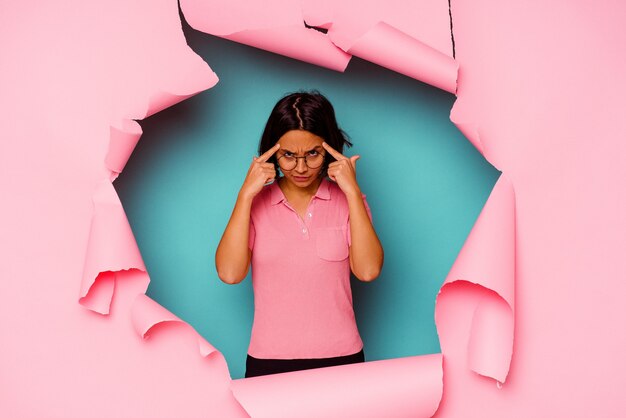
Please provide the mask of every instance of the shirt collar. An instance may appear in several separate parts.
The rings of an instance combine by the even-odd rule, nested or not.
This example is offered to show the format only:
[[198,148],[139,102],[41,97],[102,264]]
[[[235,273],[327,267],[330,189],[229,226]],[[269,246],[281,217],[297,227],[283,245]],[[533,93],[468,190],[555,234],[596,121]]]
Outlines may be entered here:
[[[330,200],[330,192],[329,181],[327,178],[323,178],[313,198],[318,198],[324,200]],[[274,205],[286,200],[284,194],[278,185],[276,180],[271,186],[271,204]]]

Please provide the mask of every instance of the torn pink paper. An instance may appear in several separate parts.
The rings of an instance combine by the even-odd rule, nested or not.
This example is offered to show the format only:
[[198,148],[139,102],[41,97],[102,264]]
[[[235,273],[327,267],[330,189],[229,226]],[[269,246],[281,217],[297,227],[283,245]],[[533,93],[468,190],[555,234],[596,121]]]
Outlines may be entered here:
[[[477,373],[492,378],[501,383],[505,382],[511,361],[513,345],[515,265],[515,199],[512,185],[503,173],[497,182],[445,281],[437,298],[435,317],[440,338],[448,340],[442,334],[450,331],[450,327],[456,327],[455,316],[471,314],[472,319],[467,346],[468,366]],[[474,310],[470,313],[459,310],[454,298],[444,298],[445,294],[458,284],[465,288],[464,283],[473,283],[486,290]],[[447,352],[442,344],[443,355]],[[458,297],[464,297],[462,292]]]
[[273,0],[269,2],[260,2],[248,1],[244,4],[230,1],[181,0],[181,8],[188,22],[195,29],[217,36],[314,64],[339,71],[344,71],[351,57],[331,43],[325,35],[313,29],[306,28],[304,24],[301,9],[297,1],[283,0]]
[[151,91],[147,99],[139,100],[129,106],[125,102],[126,110],[115,109],[117,113],[126,113],[125,117],[114,120],[118,126],[110,126],[110,136],[108,149],[103,162],[110,171],[108,178],[98,184],[93,197],[94,207],[80,295],[80,304],[102,314],[107,314],[114,291],[114,276],[111,272],[133,269],[146,270],[131,229],[116,191],[111,183],[122,171],[140,138],[142,131],[140,125],[130,117],[142,119],[174,105],[215,85],[218,81],[216,74],[206,68],[206,64],[196,61],[185,68],[185,73],[167,81],[167,85]]
[[[80,304],[96,312],[103,314],[108,314],[114,288],[114,276],[113,272],[132,269],[146,270],[140,252],[116,191],[108,179],[103,179],[97,186],[93,196],[93,214],[85,258],[82,282],[80,293]],[[98,282],[98,286],[94,288],[93,284]],[[93,290],[93,294],[88,294]]]
[[[301,5],[294,1],[278,0],[263,3],[247,2],[245,6],[241,3],[223,1],[219,4],[213,1],[201,0],[182,0],[181,5],[184,15],[194,29],[314,64],[344,72],[352,54],[356,56],[453,93],[456,88],[457,65],[452,56],[452,46],[450,37],[448,6],[443,2],[424,1],[411,3],[383,4],[373,1],[316,2],[304,0]],[[305,25],[328,30],[327,34],[306,27]]]
[[120,129],[110,126],[110,140],[108,152],[105,158],[105,164],[111,171],[113,175],[112,181],[121,173],[140,138],[142,133],[141,126],[135,121],[124,119],[122,122],[124,126]]
[[133,304],[131,314],[131,319],[135,330],[143,339],[147,339],[152,331],[160,324],[166,323],[175,323],[180,324],[188,328],[197,338],[200,354],[205,357],[217,352],[215,348],[196,332],[189,324],[182,320],[153,300],[144,294],[138,294]]
[[[623,333],[624,303],[624,177],[624,128],[620,124],[626,85],[619,76],[626,70],[621,47],[626,41],[623,25],[626,5],[612,1],[589,7],[585,3],[452,1],[457,55],[462,72],[455,109],[462,107],[468,126],[481,126],[481,136],[467,136],[515,184],[518,231],[516,237],[518,301],[515,360],[502,392],[493,390],[492,382],[467,372],[469,333],[481,333],[484,315],[502,318],[500,307],[509,303],[482,286],[460,279],[446,286],[437,302],[449,304],[452,322],[445,322],[444,310],[437,310],[444,360],[445,390],[438,417],[566,416],[626,416],[624,397],[626,340]],[[228,379],[220,363],[199,363],[195,344],[180,344],[174,332],[148,344],[137,337],[129,321],[128,303],[145,290],[147,274],[137,270],[121,271],[102,279],[103,293],[115,294],[108,317],[77,308],[76,289],[85,261],[87,231],[92,220],[91,199],[95,184],[111,174],[103,163],[110,141],[109,126],[120,127],[119,119],[141,119],[143,105],[157,90],[172,91],[171,82],[200,61],[184,44],[175,1],[90,2],[7,2],[0,15],[0,40],[3,53],[0,101],[3,135],[0,165],[3,195],[1,245],[5,256],[0,264],[0,318],[0,334],[9,336],[1,344],[0,416],[206,416],[233,417],[246,415],[228,396]],[[381,15],[370,26],[382,21],[440,51],[433,43]],[[415,23],[422,16],[385,1],[385,8]],[[205,75],[192,80],[209,79],[210,70],[204,65]],[[100,286],[98,280],[91,285],[88,297]],[[461,341],[462,357],[452,350]],[[499,305],[479,308],[483,300]],[[449,339],[465,332],[467,338]]]
[[417,0],[410,1],[402,0],[391,0],[383,2],[375,0],[353,0],[331,1],[302,0],[302,7],[304,19],[310,26],[324,26],[328,28],[328,34],[334,44],[346,51],[360,38],[381,22],[400,31],[442,53],[451,57],[453,52],[450,28],[450,19],[447,1]]
[[443,378],[441,353],[429,355],[376,361],[243,379],[234,380],[232,384],[233,392],[240,403],[253,418],[264,418],[297,417],[301,418],[342,417],[376,418],[381,417],[431,417],[437,409],[442,396]]
[[376,1],[343,1],[330,3],[305,0],[303,6],[305,20],[311,25],[328,27],[328,36],[334,44],[350,54],[427,83],[452,93],[456,92],[456,81],[458,66],[452,57],[453,53],[451,38],[448,6],[446,2],[424,1],[407,2],[403,1],[380,2]]
[[356,40],[352,45],[348,47],[347,52],[353,55],[385,67],[391,70],[422,81],[451,93],[455,93],[458,66],[453,58],[431,47],[384,22],[380,22]]
[[[0,124],[4,128],[0,145],[0,180],[4,198],[0,207],[0,247],[4,255],[0,264],[0,317],[13,319],[0,322],[0,362],[0,417],[99,417],[132,416],[163,417],[248,416],[232,396],[227,366],[220,355],[199,356],[198,343],[184,326],[168,321],[150,329],[150,341],[138,337],[131,321],[131,308],[138,294],[144,294],[149,280],[123,209],[111,181],[112,172],[121,171],[140,132],[133,119],[139,119],[213,85],[218,80],[206,63],[186,45],[175,0],[135,0],[96,2],[14,2],[3,4],[0,16],[1,69]],[[201,346],[205,354],[210,351],[207,345]]]

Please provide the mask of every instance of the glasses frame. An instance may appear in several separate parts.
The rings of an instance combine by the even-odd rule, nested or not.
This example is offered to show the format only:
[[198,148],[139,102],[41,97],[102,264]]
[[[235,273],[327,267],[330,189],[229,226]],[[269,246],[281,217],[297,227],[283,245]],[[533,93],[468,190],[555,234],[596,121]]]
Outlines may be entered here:
[[322,157],[322,161],[320,165],[315,167],[311,167],[308,163],[307,157],[310,157],[308,156],[293,156],[291,157],[296,159],[296,163],[293,168],[289,169],[285,169],[281,166],[279,161],[280,159],[281,158],[285,156],[285,154],[280,155],[282,156],[277,157],[276,161],[278,165],[282,171],[291,171],[295,169],[298,165],[298,161],[299,159],[303,159],[305,160],[305,164],[308,168],[312,169],[316,169],[322,166],[323,166],[326,156],[326,152],[320,151],[316,151],[320,153]]

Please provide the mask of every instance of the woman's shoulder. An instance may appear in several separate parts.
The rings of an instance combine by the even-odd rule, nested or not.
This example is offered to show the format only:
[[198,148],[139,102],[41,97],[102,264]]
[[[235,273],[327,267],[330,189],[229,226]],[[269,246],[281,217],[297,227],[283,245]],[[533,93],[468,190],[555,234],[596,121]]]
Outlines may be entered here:
[[272,194],[276,192],[271,189],[275,187],[278,187],[276,182],[275,182],[268,185],[264,186],[262,190],[255,196],[252,202],[252,210],[257,212],[260,208],[265,207],[271,200]]

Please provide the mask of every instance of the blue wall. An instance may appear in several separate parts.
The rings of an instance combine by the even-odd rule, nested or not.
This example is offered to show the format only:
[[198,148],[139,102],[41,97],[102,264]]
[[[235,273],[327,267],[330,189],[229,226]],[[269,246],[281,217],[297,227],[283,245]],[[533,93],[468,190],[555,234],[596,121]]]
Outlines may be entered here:
[[272,106],[284,93],[302,89],[318,89],[333,102],[340,125],[350,136],[355,146],[344,153],[362,155],[357,165],[359,183],[373,212],[374,223],[385,250],[385,263],[382,275],[369,285],[353,279],[354,305],[368,360],[373,360],[440,352],[434,320],[434,303],[438,291],[499,175],[448,120],[455,96],[353,57],[346,73],[342,74],[206,35],[184,27],[189,44],[221,78],[219,84],[213,88],[141,122],[145,132],[124,171],[115,182],[152,280],[147,294],[187,322],[225,355],[233,378],[243,377],[253,313],[253,298],[250,278],[233,287],[220,282],[215,270],[214,254]]

